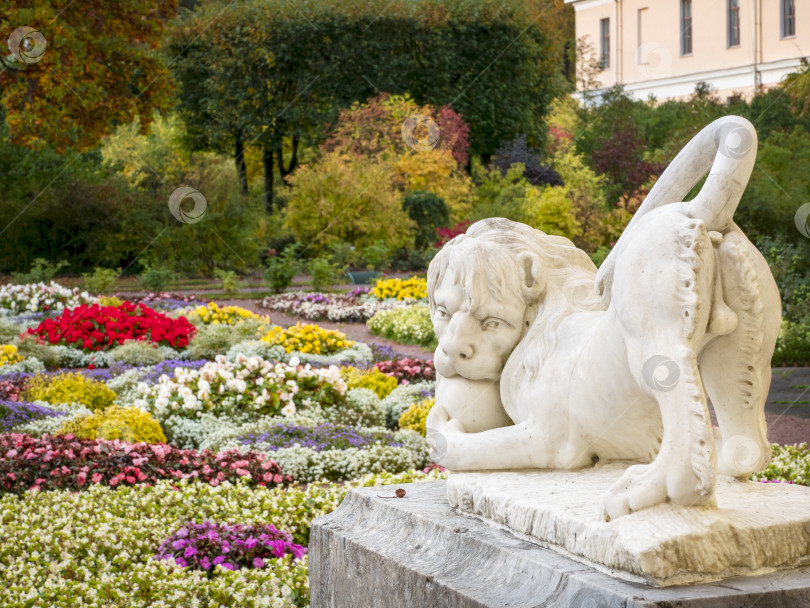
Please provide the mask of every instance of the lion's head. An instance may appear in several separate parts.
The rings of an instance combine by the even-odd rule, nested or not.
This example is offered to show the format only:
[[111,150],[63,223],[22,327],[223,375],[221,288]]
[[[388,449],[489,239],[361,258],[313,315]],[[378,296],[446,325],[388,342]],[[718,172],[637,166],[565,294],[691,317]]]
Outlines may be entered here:
[[428,272],[428,290],[431,316],[439,343],[434,359],[437,371],[444,377],[459,375],[470,380],[498,380],[510,356],[532,326],[541,319],[546,330],[552,330],[565,316],[577,310],[593,310],[599,307],[594,287],[596,268],[588,256],[563,237],[549,235],[525,225],[502,218],[492,218],[474,223],[466,233],[447,243],[430,264]]

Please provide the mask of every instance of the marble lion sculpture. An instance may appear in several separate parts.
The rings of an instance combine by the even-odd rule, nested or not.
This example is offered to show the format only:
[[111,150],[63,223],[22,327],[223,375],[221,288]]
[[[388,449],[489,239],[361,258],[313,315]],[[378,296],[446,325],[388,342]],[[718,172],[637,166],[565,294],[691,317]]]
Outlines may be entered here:
[[[655,185],[600,269],[567,239],[498,217],[477,222],[441,250],[428,269],[429,306],[439,344],[434,358],[438,379],[435,405],[426,421],[432,458],[453,471],[535,469],[574,469],[608,461],[627,461],[630,466],[602,500],[606,520],[669,501],[682,505],[716,506],[714,491],[717,473],[743,479],[768,464],[771,456],[763,412],[770,382],[770,362],[781,321],[781,297],[765,260],[732,219],[752,170],[756,153],[756,132],[747,120],[729,115],[708,125],[679,153]],[[682,200],[708,171],[706,182],[692,201]],[[715,410],[719,429],[713,429],[706,398]]]

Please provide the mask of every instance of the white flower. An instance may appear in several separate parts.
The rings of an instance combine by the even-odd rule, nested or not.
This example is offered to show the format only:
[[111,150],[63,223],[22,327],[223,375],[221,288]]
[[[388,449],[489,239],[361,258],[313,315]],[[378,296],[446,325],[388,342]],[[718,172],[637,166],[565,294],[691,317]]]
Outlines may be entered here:
[[296,408],[294,404],[293,403],[289,403],[281,409],[281,413],[286,417],[290,417],[294,416],[296,412]]

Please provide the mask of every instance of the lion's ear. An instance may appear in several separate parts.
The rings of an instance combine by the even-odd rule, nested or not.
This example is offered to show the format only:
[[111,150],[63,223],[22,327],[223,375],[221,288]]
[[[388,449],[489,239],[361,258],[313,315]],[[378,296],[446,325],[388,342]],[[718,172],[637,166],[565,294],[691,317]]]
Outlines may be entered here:
[[521,282],[523,289],[523,294],[524,298],[527,303],[534,303],[539,299],[546,287],[546,274],[541,266],[540,258],[533,254],[527,252],[523,252],[518,255],[518,264],[521,275]]

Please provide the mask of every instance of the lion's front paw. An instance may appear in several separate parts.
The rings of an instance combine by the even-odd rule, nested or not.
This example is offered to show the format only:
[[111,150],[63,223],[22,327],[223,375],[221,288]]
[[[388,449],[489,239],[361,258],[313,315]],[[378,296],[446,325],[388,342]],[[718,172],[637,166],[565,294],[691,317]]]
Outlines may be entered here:
[[630,466],[624,473],[610,488],[603,504],[603,514],[606,521],[666,502],[671,501],[684,506],[704,506],[717,504],[714,495],[699,490],[700,482],[691,470],[684,470],[676,475],[667,476],[667,468],[659,459],[650,464]]
[[610,488],[604,501],[603,508],[604,519],[608,521],[657,504],[665,502],[667,496],[665,476],[659,471],[660,467],[653,463],[648,465],[635,465],[628,468],[619,479]]

